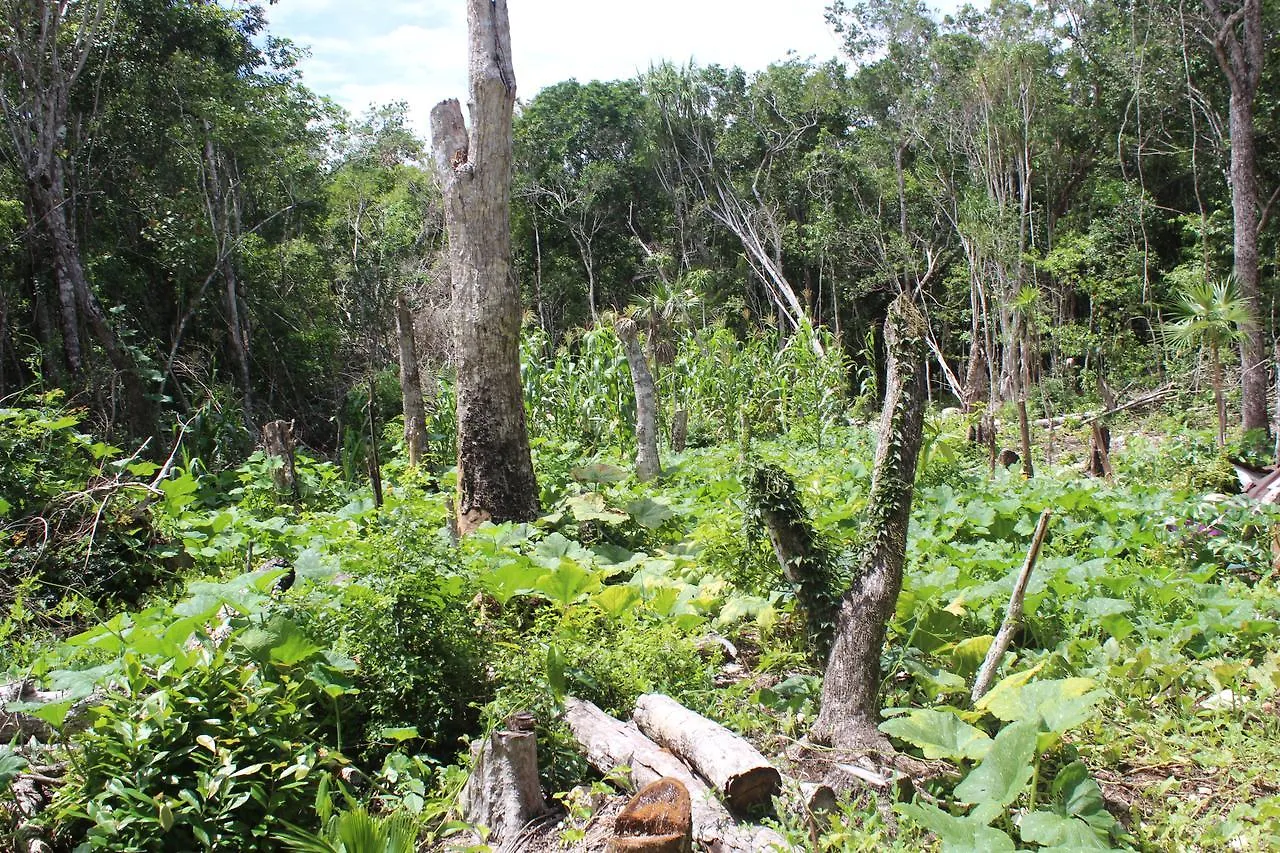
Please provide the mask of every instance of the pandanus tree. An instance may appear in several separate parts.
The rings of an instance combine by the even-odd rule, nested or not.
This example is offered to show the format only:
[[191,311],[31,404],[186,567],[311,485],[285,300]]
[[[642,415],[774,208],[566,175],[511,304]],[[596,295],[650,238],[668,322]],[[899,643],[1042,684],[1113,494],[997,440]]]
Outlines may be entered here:
[[1217,439],[1219,447],[1225,446],[1226,408],[1223,387],[1222,348],[1241,341],[1252,318],[1248,301],[1237,293],[1234,279],[1229,278],[1218,282],[1200,281],[1187,288],[1175,309],[1177,318],[1166,326],[1167,339],[1172,349],[1184,352],[1197,349],[1209,355],[1217,416]]

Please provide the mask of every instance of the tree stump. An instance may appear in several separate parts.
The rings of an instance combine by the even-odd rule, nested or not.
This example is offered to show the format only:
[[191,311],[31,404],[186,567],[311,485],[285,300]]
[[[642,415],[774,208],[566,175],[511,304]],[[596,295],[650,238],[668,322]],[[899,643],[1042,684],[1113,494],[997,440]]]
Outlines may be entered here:
[[[513,837],[530,821],[546,812],[546,805],[539,785],[536,740],[531,724],[526,722],[519,730],[499,730],[492,733],[476,748],[473,768],[460,796],[461,812],[467,821],[487,827],[495,841]],[[513,720],[522,720],[518,714]]]
[[687,410],[683,409],[677,409],[673,416],[671,431],[671,443],[673,452],[679,453],[685,450],[687,440],[688,414]]
[[297,501],[300,495],[297,477],[295,459],[295,447],[293,435],[293,425],[292,421],[276,420],[263,425],[263,435],[264,449],[268,457],[280,460],[280,464],[272,469],[272,477],[277,492],[292,501]]

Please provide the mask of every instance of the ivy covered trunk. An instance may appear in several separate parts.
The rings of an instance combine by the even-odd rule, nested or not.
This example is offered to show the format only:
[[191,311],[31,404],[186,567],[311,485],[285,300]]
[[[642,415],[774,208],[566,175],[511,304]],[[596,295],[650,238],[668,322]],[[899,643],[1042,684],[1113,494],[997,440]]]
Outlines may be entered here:
[[519,364],[520,301],[518,287],[511,270],[510,195],[512,168],[512,121],[516,82],[511,61],[509,21],[506,0],[468,0],[470,109],[472,125],[469,133],[458,101],[452,98],[436,105],[431,112],[432,146],[436,173],[444,197],[450,268],[454,288],[455,356],[457,372],[458,517],[460,533],[468,533],[486,521],[530,521],[538,512],[537,486],[531,461]]
[[888,622],[894,613],[902,581],[917,459],[921,443],[925,396],[923,379],[926,321],[905,293],[892,302],[885,324],[887,360],[886,394],[879,427],[879,436],[866,521],[870,535],[858,570],[841,599],[832,646],[825,671],[821,710],[811,735],[816,741],[847,750],[890,749],[887,739],[878,731],[881,658]]

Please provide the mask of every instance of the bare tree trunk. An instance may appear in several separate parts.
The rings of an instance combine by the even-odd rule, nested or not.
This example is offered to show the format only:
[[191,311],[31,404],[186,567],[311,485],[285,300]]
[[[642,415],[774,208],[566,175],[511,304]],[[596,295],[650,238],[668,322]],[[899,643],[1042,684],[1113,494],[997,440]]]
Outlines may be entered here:
[[905,293],[891,304],[884,329],[887,359],[886,391],[866,521],[872,537],[864,550],[859,570],[841,600],[833,646],[826,667],[820,713],[811,733],[816,741],[844,749],[890,749],[886,738],[878,731],[881,658],[888,622],[892,618],[901,587],[917,460],[922,438],[924,398],[922,361],[925,355],[926,320]]
[[399,348],[400,374],[404,419],[404,433],[409,465],[415,468],[421,464],[426,444],[425,412],[412,314],[406,296],[402,291],[397,296],[397,333]]
[[1234,9],[1224,8],[1223,0],[1203,0],[1215,31],[1210,38],[1220,67],[1230,87],[1229,121],[1231,153],[1230,173],[1234,226],[1234,273],[1241,296],[1249,305],[1251,318],[1242,324],[1242,425],[1245,430],[1256,429],[1269,430],[1267,364],[1267,348],[1261,321],[1263,315],[1259,275],[1258,235],[1259,199],[1254,104],[1266,56],[1265,51],[1261,0],[1239,0]]
[[660,474],[661,470],[657,439],[657,399],[655,385],[644,350],[639,341],[637,324],[628,318],[621,318],[614,323],[627,358],[633,383],[636,402],[636,438],[637,444],[636,467],[638,479],[646,481]]
[[209,223],[215,237],[216,264],[224,286],[223,299],[227,330],[227,338],[241,391],[245,423],[253,430],[255,422],[250,359],[250,344],[247,323],[242,311],[239,278],[235,260],[236,248],[239,241],[239,218],[233,211],[235,186],[224,182],[221,157],[214,144],[211,124],[206,120],[204,124],[205,142],[203,151]]
[[296,473],[295,450],[293,435],[293,425],[290,421],[278,420],[263,425],[263,439],[264,449],[268,457],[279,459],[281,463],[271,471],[277,493],[288,497],[290,501],[296,501],[301,497]]
[[511,266],[509,206],[512,162],[512,117],[515,98],[515,79],[511,61],[509,21],[506,0],[468,0],[471,133],[467,130],[457,99],[439,102],[431,112],[432,144],[437,176],[444,198],[454,296],[458,448],[459,526],[464,535],[486,521],[529,521],[540,509],[526,425],[519,361],[520,301]]

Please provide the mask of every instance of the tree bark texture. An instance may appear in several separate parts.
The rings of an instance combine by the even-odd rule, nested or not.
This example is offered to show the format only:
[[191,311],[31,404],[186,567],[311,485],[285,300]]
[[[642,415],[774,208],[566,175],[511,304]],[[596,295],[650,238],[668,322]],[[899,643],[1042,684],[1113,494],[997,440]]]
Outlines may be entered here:
[[1230,179],[1234,226],[1234,273],[1240,294],[1248,302],[1251,318],[1242,325],[1242,425],[1245,430],[1271,428],[1268,416],[1267,346],[1261,321],[1263,314],[1259,270],[1258,228],[1259,222],[1259,194],[1254,105],[1266,56],[1265,50],[1261,0],[1245,0],[1232,4],[1217,0],[1203,0],[1211,23],[1216,29],[1211,38],[1218,63],[1229,84]]
[[881,658],[888,622],[893,616],[901,585],[917,461],[921,442],[925,396],[923,384],[926,320],[905,293],[892,302],[884,327],[887,358],[886,394],[879,427],[879,439],[866,518],[871,537],[863,553],[860,567],[841,600],[833,646],[825,671],[821,709],[811,734],[817,742],[849,750],[890,749],[886,738],[878,731]]
[[636,403],[636,440],[637,444],[636,469],[638,478],[643,482],[661,474],[661,468],[657,438],[657,397],[655,384],[644,349],[639,340],[639,331],[636,323],[628,318],[621,318],[616,322],[615,327],[623,346],[632,378]]
[[458,515],[460,529],[465,535],[486,521],[527,521],[538,515],[538,496],[529,447],[519,361],[520,304],[518,288],[511,268],[510,197],[512,167],[512,120],[516,84],[511,61],[507,0],[468,0],[471,129],[469,133],[457,99],[440,102],[431,111],[432,145],[436,173],[444,198],[451,274],[454,288],[455,351],[457,374]]
[[420,466],[426,447],[426,418],[412,314],[405,293],[397,294],[397,330],[404,425],[404,433],[409,465],[415,467]]
[[663,749],[635,728],[606,714],[594,704],[568,696],[565,701],[565,718],[574,737],[583,748],[589,762],[602,773],[610,773],[623,766],[629,768],[629,781],[633,787],[640,788],[665,777],[680,781],[689,793],[694,838],[708,853],[759,853],[763,851],[792,849],[776,832],[748,825],[738,825],[705,784],[671,753]]
[[638,727],[653,740],[673,752],[712,784],[735,812],[744,813],[768,804],[781,788],[781,775],[760,752],[748,742],[721,725],[688,709],[673,699],[661,694],[644,694],[638,699],[632,717]]
[[514,837],[530,820],[546,812],[545,800],[540,789],[535,734],[531,731],[498,730],[489,735],[476,754],[473,769],[461,793],[461,809],[466,820],[489,828],[493,840],[500,841]]

